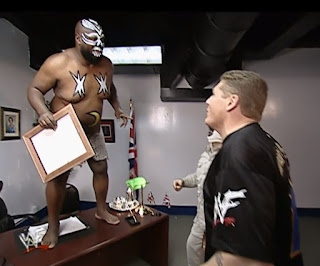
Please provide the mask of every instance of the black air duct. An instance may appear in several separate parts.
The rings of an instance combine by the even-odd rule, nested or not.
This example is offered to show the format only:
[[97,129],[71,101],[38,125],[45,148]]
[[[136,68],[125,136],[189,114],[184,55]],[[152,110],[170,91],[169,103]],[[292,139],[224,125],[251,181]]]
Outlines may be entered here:
[[199,20],[193,32],[194,45],[190,51],[186,61],[184,72],[185,79],[193,89],[202,89],[217,80],[224,71],[233,51],[243,36],[252,25],[258,14],[254,12],[218,12],[216,13],[206,13],[200,16]]

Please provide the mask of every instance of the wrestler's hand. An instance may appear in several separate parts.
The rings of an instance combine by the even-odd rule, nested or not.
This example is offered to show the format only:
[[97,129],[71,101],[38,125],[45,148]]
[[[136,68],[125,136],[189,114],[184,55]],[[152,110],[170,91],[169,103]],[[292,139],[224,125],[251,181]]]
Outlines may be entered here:
[[52,113],[48,111],[40,115],[38,119],[39,125],[44,128],[50,128],[54,130],[57,128],[57,123],[55,119],[54,118]]
[[131,117],[126,115],[121,111],[117,112],[116,111],[115,115],[118,120],[121,118],[122,120],[122,125],[121,123],[120,127],[126,126],[128,122],[128,119],[134,119]]
[[120,114],[120,118],[122,118],[122,122],[123,121],[121,125],[120,126],[120,127],[124,126],[125,127],[127,125],[128,121],[128,119],[133,119],[133,118],[124,114]]

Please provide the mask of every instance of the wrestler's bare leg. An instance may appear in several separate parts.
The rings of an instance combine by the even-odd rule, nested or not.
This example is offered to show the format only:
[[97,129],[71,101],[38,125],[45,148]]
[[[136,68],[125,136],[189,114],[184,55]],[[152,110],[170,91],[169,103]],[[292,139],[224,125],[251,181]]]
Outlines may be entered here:
[[48,214],[48,228],[46,233],[42,239],[41,244],[44,245],[49,245],[49,248],[53,248],[58,242],[59,232],[59,216],[63,205],[66,189],[66,184],[70,171],[68,171],[60,176],[53,179],[47,183],[46,190],[46,194]]
[[88,163],[93,173],[93,186],[95,193],[97,205],[97,211],[95,216],[98,220],[99,219],[103,220],[110,224],[114,225],[119,224],[120,221],[118,217],[108,212],[106,202],[109,182],[108,177],[107,170],[107,162],[106,160],[96,161],[92,158],[88,160]]

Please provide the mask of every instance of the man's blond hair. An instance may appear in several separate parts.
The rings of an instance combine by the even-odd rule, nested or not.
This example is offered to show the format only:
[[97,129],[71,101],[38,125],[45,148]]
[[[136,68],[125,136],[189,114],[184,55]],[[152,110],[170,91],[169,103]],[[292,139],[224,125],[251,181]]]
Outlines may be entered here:
[[261,121],[263,111],[267,100],[268,92],[268,87],[266,82],[260,75],[256,73],[251,71],[241,70],[231,70],[225,72],[221,75],[220,80],[222,84],[221,89],[227,97],[232,94],[238,95],[240,101],[240,105],[241,113],[245,116],[253,119],[257,121]]

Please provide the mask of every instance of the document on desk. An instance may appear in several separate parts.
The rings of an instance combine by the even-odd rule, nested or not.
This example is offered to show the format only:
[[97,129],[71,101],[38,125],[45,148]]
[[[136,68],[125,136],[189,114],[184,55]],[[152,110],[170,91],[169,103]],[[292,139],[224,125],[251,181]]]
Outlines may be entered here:
[[[87,227],[79,218],[75,216],[71,216],[71,217],[64,219],[60,221],[60,229],[59,236],[63,236],[64,235],[82,230],[87,228]],[[48,227],[48,223],[47,223],[35,226],[29,226],[28,231],[29,237],[31,237],[35,243],[40,243]]]

